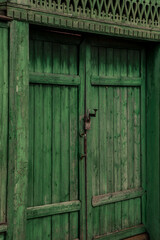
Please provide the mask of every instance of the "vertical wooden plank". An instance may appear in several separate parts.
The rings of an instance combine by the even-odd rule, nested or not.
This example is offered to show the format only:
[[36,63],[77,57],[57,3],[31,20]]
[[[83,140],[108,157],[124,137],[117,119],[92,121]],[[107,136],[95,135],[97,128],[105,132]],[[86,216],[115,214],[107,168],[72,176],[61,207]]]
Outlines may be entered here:
[[[52,95],[53,100],[52,104],[53,108],[53,128],[52,132],[53,136],[52,145],[52,193],[52,203],[60,202],[61,200],[60,190],[61,188],[61,173],[60,169],[61,164],[60,145],[61,137],[60,139],[61,133],[60,127],[61,123],[61,110],[60,112],[61,104],[61,92],[60,87],[53,87],[53,97]],[[52,72],[55,73],[60,73],[61,69],[60,64],[60,54],[61,56],[60,44],[57,44],[53,43],[53,55],[52,53],[53,61],[53,68]],[[61,217],[62,216],[58,215],[52,217],[52,240],[56,240],[60,239],[61,233]]]
[[[107,185],[108,193],[111,193],[115,191],[114,178],[114,154],[113,150],[114,142],[113,136],[114,130],[114,107],[113,101],[114,95],[113,87],[108,87],[107,92],[107,100],[106,98],[107,106],[107,115],[108,113],[107,122]],[[114,204],[110,204],[106,207],[108,207],[107,213],[108,211],[108,216],[107,223],[108,223],[107,227],[107,232],[111,232],[114,231],[114,221],[115,215],[114,217],[115,212],[115,208]]]
[[[106,105],[107,119],[107,193],[109,193],[114,192],[113,171],[114,171],[113,166],[114,159],[113,158],[113,134],[114,130],[113,117],[114,110],[113,101],[113,87],[110,87],[106,88]],[[107,220],[107,224],[108,222],[107,228],[107,232],[110,232],[114,230],[114,215],[115,213],[114,208],[114,204],[109,204],[107,207],[107,215],[108,213]],[[112,48],[108,48],[107,51],[107,76],[113,76],[114,74],[114,68],[113,70],[114,62],[114,52]]]
[[[127,164],[127,88],[123,87],[125,88],[120,88],[121,94],[121,109],[120,107],[121,115],[121,176],[122,186],[122,190],[126,190],[128,188]],[[128,76],[128,53],[126,49],[122,49],[121,52],[121,76],[124,77]],[[124,202],[122,202],[122,220],[121,218],[122,224],[122,228],[124,228],[128,226],[128,202],[126,201]]]
[[78,93],[79,99],[79,119],[78,117],[79,123],[79,172],[79,198],[81,202],[80,219],[79,226],[80,236],[79,234],[80,239],[84,239],[85,240],[87,236],[87,234],[86,230],[88,227],[86,216],[88,216],[87,210],[86,207],[87,204],[86,199],[87,199],[86,192],[87,188],[85,180],[87,181],[86,176],[87,169],[86,168],[86,162],[87,158],[86,157],[81,160],[80,158],[80,154],[84,154],[85,153],[85,149],[84,142],[86,141],[86,137],[84,134],[84,124],[85,106],[85,102],[84,102],[86,91],[85,87],[86,69],[86,42],[84,41],[80,44],[79,49],[79,74],[81,77],[81,83],[79,87],[79,95]]
[[[34,130],[35,124],[35,92],[34,85],[30,85],[29,88],[29,154],[28,173],[28,207],[30,206],[34,206],[34,147],[35,141],[34,137],[34,133],[35,129]],[[34,40],[30,40],[29,45],[29,70],[30,72],[34,72],[35,70],[35,44]],[[33,221],[27,221],[27,240],[29,240],[33,239]]]
[[[43,194],[42,190],[43,176],[43,167],[42,169],[43,163],[43,123],[44,119],[43,106],[43,89],[42,85],[36,85],[34,86],[35,90],[35,123],[34,130],[35,140],[34,147],[35,145],[34,160],[34,206],[38,206],[43,204]],[[33,222],[33,239],[40,238],[42,238],[42,219],[35,219]]]
[[[43,131],[43,154],[42,171],[42,175],[43,179],[42,184],[42,200],[44,205],[52,203],[51,202],[51,186],[52,182],[51,177],[51,154],[52,150],[51,146],[51,142],[52,136],[51,138],[51,133],[52,127],[51,129],[52,118],[51,120],[52,114],[52,90],[50,86],[45,86],[43,90],[44,94],[44,108],[43,113],[44,111]],[[43,226],[43,238],[50,240],[51,238],[51,217],[47,217],[43,219],[42,218]]]
[[[116,192],[121,191],[121,159],[120,150],[121,138],[120,127],[121,129],[120,120],[121,116],[120,109],[120,88],[118,87],[117,86],[114,90],[113,102],[114,106],[114,125],[113,127],[114,131],[113,135],[114,147],[113,152],[114,150],[114,191]],[[120,76],[121,72],[121,50],[119,49],[114,49],[114,66],[113,64],[114,70],[114,76]],[[121,229],[121,202],[115,204],[115,229],[113,230],[117,230]]]
[[[69,121],[70,127],[69,125],[70,141],[70,201],[73,200],[78,200],[78,138],[77,133],[78,135],[78,128],[77,130],[78,124],[78,118],[77,120],[78,114],[78,103],[77,88],[70,88],[69,91],[69,104],[70,102],[69,111]],[[77,65],[78,61],[77,57],[77,47],[75,46],[70,46],[69,49],[69,71],[70,75],[77,74]],[[78,238],[78,213],[70,213],[70,218],[69,222],[70,230],[70,234],[69,239],[74,239]]]
[[[141,122],[140,116],[141,118],[141,111],[140,113],[141,108],[140,104],[140,90],[139,88],[135,88],[134,93],[134,184],[135,188],[140,188],[138,187],[142,186],[142,177],[141,179],[142,170],[141,151],[141,124],[146,124]],[[135,224],[139,224],[141,221],[141,215],[142,211],[141,206],[141,201],[140,199],[136,199],[134,200],[135,204]]]
[[[60,109],[61,105],[60,104],[61,100],[60,87],[53,87],[52,99],[53,99],[52,105],[53,107],[53,120],[52,135],[53,133],[52,140],[53,138],[52,143],[52,203],[57,203],[61,201],[60,197],[61,181],[61,175],[60,168],[61,164],[60,145],[60,140],[61,142],[60,135],[61,134],[60,127],[61,124],[60,119]],[[60,215],[57,215],[52,217],[52,240],[58,240],[60,239],[61,229],[61,224],[60,219],[61,219]]]
[[52,43],[50,42],[44,42],[44,50],[43,61],[44,71],[42,72],[47,73],[52,73],[53,63],[53,50]]
[[60,73],[61,73],[61,45],[59,44],[53,43],[53,61],[52,59],[53,63],[53,73],[57,74]]
[[[100,178],[99,183],[100,187],[99,194],[106,194],[107,192],[107,158],[106,151],[107,153],[106,147],[107,149],[106,136],[107,138],[106,131],[106,123],[108,115],[107,116],[106,109],[106,88],[102,87],[99,87],[99,104],[98,108],[99,114],[99,120],[98,118],[99,124],[99,158],[100,164],[99,168],[100,174]],[[99,75],[101,76],[105,76],[106,72],[106,52],[107,54],[106,48],[99,48]],[[101,207],[100,208],[100,233],[98,234],[103,234],[107,231],[106,226],[107,228],[107,206],[103,206]]]
[[128,51],[125,49],[121,49],[121,77],[127,77],[128,75],[128,61],[127,63],[128,55]]
[[[52,102],[53,108],[53,127],[52,154],[52,203],[60,202],[61,200],[60,190],[61,188],[61,173],[60,169],[61,163],[60,145],[61,137],[60,139],[61,133],[60,127],[61,123],[61,110],[60,112],[61,104],[61,92],[60,87],[53,87],[53,104]],[[60,73],[61,71],[61,61],[60,55],[61,57],[61,51],[60,44],[57,44],[53,43],[53,55],[52,53],[53,61],[53,68],[52,72],[55,73]],[[58,215],[52,217],[52,240],[56,240],[60,239],[61,233],[61,217],[62,216]]]
[[141,65],[140,50],[128,50],[128,76],[139,77],[140,77],[141,73]]
[[[127,135],[128,133],[127,140],[127,151],[128,167],[127,171],[128,177],[128,189],[133,189],[134,187],[134,179],[136,176],[134,172],[134,133],[134,124],[133,126],[134,116],[133,110],[134,104],[134,97],[133,99],[134,92],[134,88],[130,87],[128,89],[128,100],[127,98],[128,103],[128,107],[127,112],[128,112],[127,121],[128,121],[127,126],[128,130]],[[128,205],[128,221],[129,227],[134,226],[134,217],[135,219],[134,213],[135,215],[134,208],[134,200],[129,200]],[[140,143],[139,144],[140,146]]]
[[[134,180],[136,177],[136,175],[134,171],[135,163],[135,154],[137,154],[137,149],[134,148],[134,102],[137,100],[134,98],[134,94],[135,88],[131,87],[129,87],[128,90],[128,100],[127,98],[128,104],[128,114],[127,119],[128,117],[128,144],[127,148],[128,156],[128,188],[130,189],[134,188]],[[136,50],[128,50],[128,77],[140,76],[137,73],[139,69],[139,59],[136,58]],[[135,200],[131,200],[127,203],[129,204],[128,209],[129,226],[133,226],[135,221],[135,213],[134,204]],[[139,144],[140,147],[140,141],[138,144]]]
[[113,71],[113,63],[114,61],[113,48],[107,48],[107,61],[106,72],[106,76],[113,76],[114,72]]
[[29,43],[29,71],[31,72],[35,72],[35,41],[34,40],[30,40]]
[[[78,132],[77,125],[77,112],[78,108],[77,101],[77,90],[76,88],[72,88],[71,87],[69,96],[70,100],[69,99],[70,105],[69,109],[70,113],[70,158],[70,201],[73,200],[78,200],[78,158],[77,160],[78,155],[77,146],[78,148],[77,133]],[[74,239],[78,238],[78,234],[77,236],[78,230],[78,213],[70,213],[70,219],[69,223],[70,227],[70,239]]]
[[[35,114],[34,116],[35,108],[35,101],[34,103],[35,98],[34,93],[35,93],[34,89],[34,85],[30,85],[29,90],[29,156],[28,175],[28,206],[34,206],[33,198],[34,194],[34,175],[33,171],[34,163],[34,132]],[[35,44],[34,40],[30,40],[29,43],[29,70],[30,72],[34,72],[35,70]],[[32,231],[28,232],[29,233]]]
[[[69,195],[69,186],[70,188],[69,177],[70,173],[69,172],[69,160],[70,156],[69,145],[69,91],[68,87],[63,86],[62,88],[61,86],[61,201],[68,201],[70,196]],[[68,74],[69,72],[69,59],[68,50],[69,50],[67,45],[61,45],[61,73],[64,74]],[[61,217],[61,233],[64,239],[67,240],[69,236],[69,215],[64,213]]]
[[[147,134],[146,135],[147,120],[146,122],[147,110],[146,105],[147,101],[146,86],[147,86],[146,75],[146,53],[145,49],[142,49],[140,53],[141,65],[141,75],[142,81],[141,92],[139,93],[139,97],[141,97],[140,104],[140,125],[141,137],[141,146],[140,159],[142,167],[141,172],[142,176],[141,181],[142,188],[147,191],[147,183],[148,179],[147,174],[147,150],[146,146],[147,138],[146,140]],[[146,193],[142,198],[142,221],[145,226],[146,224],[146,215],[147,217],[146,208],[146,204],[147,198]]]
[[0,47],[1,56],[0,61],[0,74],[1,72],[0,81],[0,121],[1,125],[0,130],[0,160],[1,158],[0,165],[0,196],[1,194],[0,201],[0,223],[2,223],[6,222],[6,200],[7,202],[6,196],[7,196],[6,192],[7,188],[7,158],[8,152],[7,154],[8,146],[8,29],[6,28],[0,28],[0,34],[1,38]]
[[[128,188],[128,184],[127,167],[127,88],[121,88],[121,126],[121,153],[122,175],[122,190],[127,190]],[[122,228],[128,227],[128,201],[124,201],[123,203],[122,201]]]
[[[106,125],[108,114],[107,116],[106,109],[106,88],[100,88],[99,86],[99,110],[98,108],[99,114],[99,118],[102,118],[98,120],[99,122],[99,151],[100,157],[99,155],[100,166],[100,170],[99,168],[100,174],[100,190],[99,194],[106,194],[107,192],[107,149],[107,144],[106,140],[107,136],[106,131]],[[100,234],[102,234],[106,233],[107,229],[107,206],[101,206],[100,209]],[[103,121],[103,125],[102,123]]]
[[[121,174],[122,176],[121,167],[121,113],[120,109],[121,105],[120,100],[121,102],[121,91],[119,87],[118,87],[114,89],[114,165],[114,175],[115,181],[114,179],[115,188],[115,192],[121,191],[122,187]],[[122,227],[121,216],[122,206],[121,202],[117,202],[119,203],[115,203],[115,230],[120,230]]]
[[[35,114],[35,95],[34,86],[32,85],[30,85],[29,90],[29,154],[28,173],[28,205],[26,206],[34,206],[34,146],[35,143],[34,138]],[[33,226],[32,221],[29,221],[27,228],[27,239],[31,240],[32,238],[33,240]]]
[[[43,167],[42,165],[43,171],[43,180],[42,184],[43,200],[43,204],[50,204],[51,202],[52,184],[51,171],[52,167],[51,163],[52,145],[52,93],[52,87],[50,86],[45,86],[43,87],[44,95],[44,109],[43,136]],[[44,61],[43,66],[44,70],[43,71],[47,73],[51,73],[52,71],[52,44],[49,42],[44,42],[44,52],[43,57]],[[47,217],[42,220],[43,222],[43,238],[50,240],[51,238],[51,217]]]
[[[35,144],[34,165],[34,206],[42,205],[43,203],[43,139],[44,131],[43,133],[44,111],[44,90],[42,85],[35,85]],[[43,62],[44,46],[44,42],[37,40],[39,41],[35,41],[35,72],[39,73],[44,72]],[[34,239],[39,238],[43,238],[43,219],[35,219],[33,222],[33,233]]]
[[[93,183],[92,178],[94,177],[92,171],[93,165],[91,160],[93,157],[93,153],[88,146],[88,142],[92,147],[92,137],[90,133],[88,131],[87,133],[87,153],[86,170],[86,175],[87,193],[86,199],[87,201],[87,239],[91,239],[93,236],[93,211],[91,203],[91,200],[93,192]],[[86,99],[85,114],[87,114],[88,109],[93,106],[90,106],[90,96],[92,95],[90,83],[90,79],[92,64],[92,51],[93,51],[90,45],[89,41],[86,41]],[[97,73],[98,73],[98,65],[95,65],[94,68]]]
[[[64,201],[69,201],[69,189],[70,185],[69,180],[69,152],[70,154],[69,147],[69,111],[68,113],[69,105],[69,99],[68,88],[66,87],[61,87],[61,201],[66,202]],[[63,214],[61,218],[61,233],[64,239],[67,240],[69,236],[69,218],[68,214]]]
[[[99,116],[99,112],[97,112],[96,118],[91,118],[91,128],[89,132],[88,130],[88,143],[91,147],[88,147],[88,162],[90,161],[90,168],[87,170],[91,169],[92,172],[88,172],[89,176],[92,180],[92,194],[90,197],[90,202],[92,198],[92,196],[99,195],[99,144],[99,120],[98,122]],[[99,108],[98,103],[99,95],[98,97],[99,91],[97,87],[92,87],[92,89],[90,85],[90,91],[89,96],[90,98],[88,103],[87,110],[91,110],[89,111],[91,112],[95,111],[92,109],[97,109]],[[94,75],[98,75],[99,73],[99,58],[98,47],[91,47],[91,53],[92,61],[91,59],[92,65],[92,74]],[[93,209],[92,228],[92,236],[99,235],[99,207]]]
[[9,116],[10,120],[9,129],[9,175],[8,184],[9,188],[8,199],[8,230],[7,239],[12,239],[18,240],[26,238],[26,215],[27,197],[28,157],[28,131],[29,133],[28,124],[28,111],[29,95],[28,93],[29,83],[29,30],[28,23],[13,21],[10,25],[10,62],[9,101]]

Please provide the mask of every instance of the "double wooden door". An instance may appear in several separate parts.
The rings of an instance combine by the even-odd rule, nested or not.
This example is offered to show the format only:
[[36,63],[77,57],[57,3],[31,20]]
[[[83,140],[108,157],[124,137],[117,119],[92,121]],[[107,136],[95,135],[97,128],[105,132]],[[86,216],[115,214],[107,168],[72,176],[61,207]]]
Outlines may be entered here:
[[28,196],[27,221],[28,221],[27,240],[62,240],[69,239],[73,240],[80,239],[123,239],[145,232],[145,106],[145,53],[142,47],[138,44],[106,38],[64,33],[46,32],[32,30],[30,34],[30,84],[29,129],[30,133],[29,150]]

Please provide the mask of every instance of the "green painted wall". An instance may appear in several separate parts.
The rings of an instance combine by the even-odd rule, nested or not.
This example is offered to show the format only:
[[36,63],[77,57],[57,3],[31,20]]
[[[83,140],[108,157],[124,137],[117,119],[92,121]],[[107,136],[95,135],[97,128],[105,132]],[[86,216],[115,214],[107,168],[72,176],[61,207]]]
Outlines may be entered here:
[[160,236],[160,151],[160,94],[159,90],[160,84],[160,44],[154,45],[149,44],[147,54],[147,116],[146,114],[147,122],[147,180],[147,227],[148,231],[150,234],[151,240],[158,240]]

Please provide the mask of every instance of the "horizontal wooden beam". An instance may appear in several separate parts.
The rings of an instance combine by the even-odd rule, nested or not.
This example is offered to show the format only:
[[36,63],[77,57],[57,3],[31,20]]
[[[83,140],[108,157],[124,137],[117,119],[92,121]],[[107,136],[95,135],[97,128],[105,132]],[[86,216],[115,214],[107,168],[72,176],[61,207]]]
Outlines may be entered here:
[[7,230],[7,224],[0,224],[0,233],[6,232]]
[[92,206],[95,207],[99,206],[113,203],[118,202],[119,202],[136,198],[140,197],[146,192],[141,188],[137,189],[134,189],[128,190],[112,193],[102,195],[94,196],[92,199]]
[[91,79],[91,84],[97,86],[141,86],[142,79],[141,78],[129,77],[131,78],[119,77],[109,77],[105,76],[107,77],[96,76],[92,76]]
[[140,234],[144,233],[145,231],[146,233],[146,230],[144,226],[145,225],[139,225],[137,226],[125,229],[111,233],[104,235],[96,236],[92,239],[97,240],[97,239],[100,240],[117,240],[126,238]]
[[80,77],[76,75],[71,75],[55,74],[39,73],[30,73],[30,83],[41,84],[45,84],[62,85],[71,85],[76,86],[80,84]]
[[44,217],[59,214],[68,213],[72,212],[79,211],[81,207],[81,202],[77,200],[75,201],[71,201],[58,203],[45,205],[40,206],[32,207],[27,208],[27,219],[30,219]]

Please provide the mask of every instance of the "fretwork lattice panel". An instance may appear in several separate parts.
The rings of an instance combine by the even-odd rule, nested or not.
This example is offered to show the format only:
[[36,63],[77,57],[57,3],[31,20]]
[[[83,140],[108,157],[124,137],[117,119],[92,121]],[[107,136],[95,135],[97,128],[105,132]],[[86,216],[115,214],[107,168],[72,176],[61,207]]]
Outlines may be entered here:
[[63,13],[64,14],[73,14],[70,16],[75,16],[84,17],[106,21],[130,23],[142,26],[158,27],[160,24],[160,5],[159,1],[135,0],[95,0],[30,0],[30,5],[40,9],[46,9],[47,11]]

